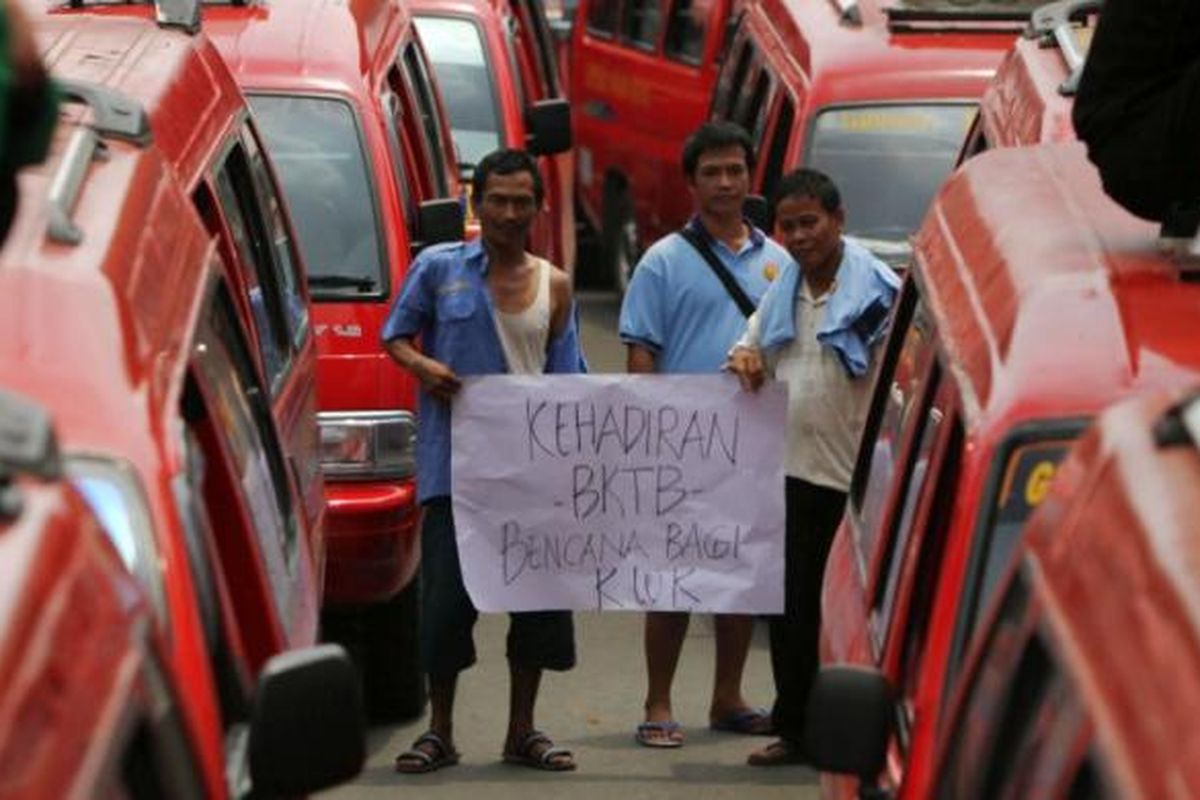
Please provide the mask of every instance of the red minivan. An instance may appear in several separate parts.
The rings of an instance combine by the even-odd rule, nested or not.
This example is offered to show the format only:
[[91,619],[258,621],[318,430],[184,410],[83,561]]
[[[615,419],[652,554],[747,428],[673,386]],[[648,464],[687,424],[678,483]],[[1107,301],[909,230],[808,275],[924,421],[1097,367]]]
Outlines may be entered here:
[[[34,399],[54,417],[62,445],[64,470],[92,507],[145,592],[164,639],[166,667],[179,687],[182,714],[202,769],[205,797],[237,796],[281,779],[296,794],[346,777],[347,748],[361,747],[352,670],[343,658],[326,668],[329,686],[302,691],[293,703],[347,703],[326,722],[342,734],[295,724],[300,739],[283,748],[289,771],[256,778],[250,750],[255,675],[264,674],[275,655],[315,643],[321,594],[323,508],[315,419],[315,362],[305,294],[289,226],[242,96],[215,48],[202,36],[158,28],[146,20],[71,12],[35,20],[44,61],[68,96],[84,105],[68,104],[45,165],[20,176],[21,204],[0,260],[0,384]],[[163,23],[186,24],[162,8]]]
[[601,256],[593,282],[612,283],[623,292],[641,249],[681,226],[694,207],[680,164],[682,141],[706,119],[734,5],[733,0],[581,0],[575,12],[571,42],[571,100],[577,151],[577,194],[584,219],[599,236]]
[[545,188],[545,211],[535,219],[529,249],[569,273],[574,271],[576,256],[573,161],[570,110],[560,85],[555,44],[539,0],[410,0],[417,26],[427,47],[446,106],[464,180],[469,181],[474,166],[484,154],[500,147],[523,148],[537,156]]
[[[1069,799],[1200,797],[1200,743],[1195,735],[1195,710],[1200,701],[1200,618],[1194,601],[1200,591],[1200,543],[1195,535],[1200,503],[1200,400],[1171,392],[1140,397],[1105,411],[1071,450],[1027,525],[967,648],[959,681],[943,698],[946,722],[929,771],[933,777],[926,798]],[[858,669],[826,670],[820,692],[843,711],[835,731],[824,729],[823,746],[847,768],[872,775],[881,771],[891,713],[890,690],[877,671]]]
[[[1089,418],[1117,399],[1156,388],[1183,387],[1200,381],[1200,287],[1187,270],[1157,252],[1155,226],[1135,218],[1107,198],[1081,143],[990,150],[966,162],[942,187],[914,240],[911,266],[893,321],[851,488],[847,512],[832,546],[823,586],[822,658],[825,663],[866,665],[880,670],[896,691],[888,713],[898,721],[882,775],[866,776],[900,798],[928,798],[934,779],[934,748],[947,720],[945,701],[962,678],[967,645],[1009,562],[1027,516],[1043,500],[1060,461]],[[854,797],[857,780],[829,775],[822,779],[826,797]]]
[[355,4],[285,2],[270,6],[206,9],[204,25],[246,92],[278,173],[306,262],[319,352],[319,416],[328,513],[325,633],[351,646],[363,669],[370,710],[381,719],[419,714],[425,699],[416,638],[419,508],[416,502],[414,452],[418,426],[414,380],[394,366],[379,346],[381,325],[415,252],[424,245],[463,237],[463,205],[450,135],[430,67],[406,3],[395,0],[367,0]]

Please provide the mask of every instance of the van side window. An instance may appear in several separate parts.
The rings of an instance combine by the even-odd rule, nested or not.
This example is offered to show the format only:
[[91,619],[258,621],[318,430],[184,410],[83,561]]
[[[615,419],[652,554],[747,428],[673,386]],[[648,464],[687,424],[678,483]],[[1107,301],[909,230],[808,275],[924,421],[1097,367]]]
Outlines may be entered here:
[[735,113],[734,120],[749,133],[756,148],[760,145],[765,125],[768,93],[771,87],[771,75],[765,67],[760,67],[754,80],[752,92],[742,98],[739,102],[739,107]]
[[1020,571],[1014,574],[989,632],[967,692],[947,731],[949,746],[936,793],[939,800],[959,798],[982,798],[985,774],[994,770],[997,755],[993,752],[1001,741],[1001,730],[1013,735],[1019,734],[1022,720],[1032,718],[1032,712],[1045,689],[1044,679],[1051,667],[1044,645],[1035,638],[1030,611],[1028,578]]
[[[276,613],[286,627],[291,603],[291,573],[295,568],[298,551],[297,507],[289,482],[285,460],[272,421],[271,410],[255,376],[244,338],[226,288],[220,284],[202,310],[194,351],[193,374],[204,401],[205,417],[197,423],[207,468],[205,479],[206,512],[214,522],[221,564],[236,605],[244,610],[236,616],[263,625],[271,609],[254,607],[261,602],[252,585],[260,580],[256,566],[261,564]],[[249,536],[240,537],[229,529],[239,525],[249,526]],[[252,541],[251,550],[245,547],[246,540]]]
[[733,59],[727,61],[725,67],[733,65],[731,69],[723,68],[713,102],[712,114],[715,119],[733,119],[734,111],[739,101],[739,95],[746,80],[755,54],[752,41],[747,37],[738,45],[734,45],[735,55]]
[[703,16],[707,11],[707,6],[703,3],[698,5],[692,0],[673,0],[670,7],[664,46],[664,52],[668,58],[688,64],[699,65],[703,57],[707,19]]
[[446,197],[449,193],[447,178],[448,170],[443,149],[441,115],[432,86],[431,71],[416,43],[410,42],[405,48],[402,56],[403,70],[417,102],[423,134],[427,142],[428,155],[432,168],[435,191],[438,197]]
[[275,388],[290,365],[290,335],[283,291],[274,264],[273,252],[274,248],[263,211],[259,205],[256,192],[244,149],[238,144],[232,148],[216,174],[217,202],[226,219],[242,261],[250,268],[243,274],[247,284],[248,300],[269,387]]
[[397,121],[404,115],[399,100],[391,89],[385,89],[381,96],[381,103],[385,113],[385,128],[389,149],[392,155],[393,173],[397,189],[400,195],[410,238],[416,234],[417,205],[413,195],[407,170],[405,149],[401,139],[402,128]]
[[243,127],[241,139],[247,154],[260,204],[265,216],[265,222],[275,257],[272,263],[276,277],[275,281],[282,295],[282,304],[288,324],[291,341],[294,348],[299,349],[307,336],[309,319],[305,296],[301,287],[302,282],[294,242],[285,222],[283,206],[264,153],[253,131],[248,127]]
[[892,618],[902,563],[915,526],[918,510],[925,495],[924,490],[931,473],[935,468],[935,445],[941,440],[942,424],[945,419],[947,402],[944,396],[937,405],[932,401],[941,377],[939,364],[932,364],[932,373],[927,382],[926,398],[922,403],[919,420],[913,434],[919,443],[909,450],[904,469],[907,479],[897,523],[889,540],[882,545],[880,572],[886,578],[877,586],[876,595],[872,604],[879,612],[879,621],[886,631]]
[[779,179],[784,173],[784,166],[795,118],[795,107],[790,94],[785,87],[780,87],[778,108],[770,137],[765,149],[766,155],[762,169],[761,194],[768,198],[772,197]]
[[587,20],[587,31],[592,34],[606,38],[611,38],[615,35],[620,14],[620,4],[618,0],[593,0],[589,6]]
[[661,0],[626,0],[621,26],[622,40],[642,50],[653,51],[657,48],[658,37],[661,25]]
[[887,346],[864,433],[862,446],[851,486],[851,508],[857,517],[858,549],[863,569],[868,567],[884,525],[890,498],[901,468],[900,457],[919,417],[913,411],[923,394],[935,348],[932,323],[927,310],[917,297],[914,282],[910,279],[906,285]]
[[558,77],[559,73],[553,36],[547,23],[542,3],[531,0],[520,0],[516,7],[520,35],[531,40],[536,55],[539,78],[542,83],[541,97],[557,97],[561,94]]
[[[954,414],[949,422],[950,428],[936,470],[935,484],[927,494],[928,510],[924,514],[922,545],[916,556],[915,574],[912,579],[907,611],[904,617],[903,636],[900,652],[898,689],[902,705],[900,719],[903,728],[911,728],[915,715],[915,698],[922,670],[930,623],[945,549],[956,486],[958,481],[965,436],[961,421]],[[903,558],[903,552],[897,548],[894,558]],[[889,584],[893,578],[889,572]]]

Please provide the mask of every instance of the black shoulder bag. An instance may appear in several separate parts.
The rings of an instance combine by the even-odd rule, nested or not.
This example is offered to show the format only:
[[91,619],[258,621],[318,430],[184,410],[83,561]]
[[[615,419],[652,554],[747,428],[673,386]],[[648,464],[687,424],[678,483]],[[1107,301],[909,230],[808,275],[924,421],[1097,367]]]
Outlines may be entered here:
[[688,228],[679,230],[680,235],[701,255],[720,281],[743,315],[748,318],[755,310],[756,306],[705,240],[694,231]]

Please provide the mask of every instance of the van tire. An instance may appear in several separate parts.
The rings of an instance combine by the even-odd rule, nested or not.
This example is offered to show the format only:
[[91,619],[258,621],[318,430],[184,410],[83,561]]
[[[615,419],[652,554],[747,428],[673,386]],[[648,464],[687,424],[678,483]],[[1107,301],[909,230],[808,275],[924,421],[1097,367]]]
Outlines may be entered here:
[[640,254],[639,237],[631,195],[626,184],[619,179],[611,177],[606,182],[602,212],[602,229],[601,234],[604,271],[611,281],[611,286],[623,295],[627,288]]
[[415,718],[424,711],[427,698],[427,687],[420,661],[418,631],[420,591],[419,578],[414,578],[404,589],[388,601],[367,608],[364,613],[363,671],[366,704],[370,718],[377,722],[392,722]]

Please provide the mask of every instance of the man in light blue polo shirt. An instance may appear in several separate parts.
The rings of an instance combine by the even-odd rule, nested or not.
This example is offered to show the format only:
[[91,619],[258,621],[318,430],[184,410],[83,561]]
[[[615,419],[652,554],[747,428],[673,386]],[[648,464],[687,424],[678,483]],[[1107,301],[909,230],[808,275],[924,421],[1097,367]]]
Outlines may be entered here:
[[[716,271],[687,236],[674,232],[652,245],[638,263],[623,302],[619,327],[621,339],[627,345],[627,370],[631,373],[717,373],[744,327],[746,316]],[[790,260],[788,252],[743,218],[742,208],[749,189],[754,159],[750,138],[740,126],[722,122],[704,124],[685,141],[682,164],[697,211],[684,229],[710,249],[752,304],[756,304],[782,266]],[[648,612],[645,635],[648,681],[644,721],[637,727],[637,742],[652,747],[680,747],[683,742],[682,729],[672,714],[671,687],[689,621],[687,613]],[[754,622],[748,615],[717,615],[715,620],[717,660],[709,717],[710,728],[742,733],[767,735],[773,729],[767,711],[750,707],[742,695],[741,682]]]

